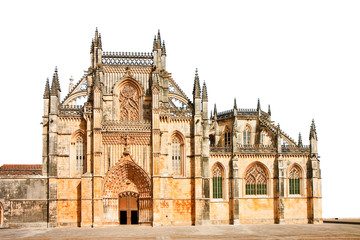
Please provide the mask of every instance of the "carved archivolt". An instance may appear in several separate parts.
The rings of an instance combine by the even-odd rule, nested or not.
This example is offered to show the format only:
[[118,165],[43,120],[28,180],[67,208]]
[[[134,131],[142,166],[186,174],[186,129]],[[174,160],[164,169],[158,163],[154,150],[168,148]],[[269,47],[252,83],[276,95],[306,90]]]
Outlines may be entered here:
[[122,158],[117,165],[114,166],[109,172],[105,178],[103,188],[103,198],[117,198],[120,193],[129,191],[139,193],[140,198],[151,198],[151,181],[149,177],[145,171],[138,165],[133,161],[129,155],[127,155]]

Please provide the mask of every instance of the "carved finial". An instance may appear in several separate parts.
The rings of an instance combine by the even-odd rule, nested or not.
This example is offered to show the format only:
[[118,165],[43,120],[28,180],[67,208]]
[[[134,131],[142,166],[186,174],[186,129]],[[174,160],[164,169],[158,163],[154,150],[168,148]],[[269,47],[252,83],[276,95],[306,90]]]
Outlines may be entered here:
[[203,103],[205,100],[207,102],[208,101],[208,97],[206,84],[204,80],[203,84],[202,93],[202,99]]
[[301,133],[299,132],[298,142],[298,146],[301,147],[303,146]]
[[158,41],[156,39],[156,35],[154,35],[153,47],[153,51],[157,50],[156,49],[157,43],[156,41]]
[[317,137],[316,128],[315,123],[313,118],[310,130],[310,135],[309,140],[313,139],[318,140]]
[[51,88],[51,95],[56,96],[58,96],[58,91],[61,92],[61,91],[58,75],[58,71],[57,67],[55,67],[55,71],[54,71],[52,83]]
[[268,115],[272,116],[271,115],[271,113],[270,104],[268,106]]
[[161,42],[160,29],[158,29],[157,40],[157,49],[161,49]]
[[165,55],[166,57],[166,50],[165,45],[165,41],[163,41],[162,48],[162,55]]
[[260,111],[261,109],[260,103],[260,99],[258,97],[257,107],[257,111]]
[[236,98],[234,98],[234,104],[233,108],[237,110],[237,105]]
[[49,99],[50,97],[50,89],[49,82],[49,78],[47,78],[45,86],[44,95],[43,94],[43,99]]
[[193,96],[196,98],[200,98],[201,89],[200,88],[199,78],[198,73],[198,69],[196,68],[195,74],[194,85],[193,92]]
[[71,76],[69,80],[69,94],[74,88],[73,81],[73,77]]
[[101,34],[99,34],[98,45],[99,48],[102,48],[102,45]]
[[217,108],[215,103],[214,105],[214,118],[216,121],[217,117]]

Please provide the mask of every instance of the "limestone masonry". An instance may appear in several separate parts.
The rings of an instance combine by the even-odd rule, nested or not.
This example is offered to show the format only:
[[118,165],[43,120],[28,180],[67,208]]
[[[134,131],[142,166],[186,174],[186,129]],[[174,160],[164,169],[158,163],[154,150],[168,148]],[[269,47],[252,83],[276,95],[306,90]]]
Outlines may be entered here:
[[231,110],[218,113],[215,105],[213,112],[209,113],[207,89],[205,83],[201,88],[198,72],[195,73],[192,101],[187,97],[166,69],[166,50],[159,33],[155,36],[152,53],[103,52],[101,37],[97,30],[90,49],[91,65],[86,73],[75,85],[70,78],[69,92],[62,102],[60,98],[60,87],[57,68],[53,76],[51,86],[48,79],[45,86],[43,125],[43,165],[3,165],[0,169],[0,227],[60,227],[71,226],[90,227],[125,224],[139,224],[156,226],[173,225],[239,224],[258,223],[322,223],[321,177],[317,149],[317,136],[314,120],[310,128],[310,146],[304,146],[300,135],[297,143],[272,122],[270,109],[263,111],[258,100],[257,109],[238,109],[235,101]]

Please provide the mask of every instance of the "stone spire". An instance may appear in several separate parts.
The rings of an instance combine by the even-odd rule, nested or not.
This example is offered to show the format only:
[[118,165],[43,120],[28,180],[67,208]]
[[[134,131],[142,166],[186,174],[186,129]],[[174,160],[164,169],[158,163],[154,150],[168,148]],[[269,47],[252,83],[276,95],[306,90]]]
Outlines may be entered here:
[[271,113],[270,104],[268,106],[268,115],[272,116],[271,115]]
[[206,84],[204,80],[202,91],[202,99],[203,103],[205,100],[207,102],[208,101],[208,97]]
[[50,88],[49,83],[49,79],[48,77],[46,81],[45,88],[43,98],[44,99],[50,99]]
[[313,139],[317,141],[318,140],[317,137],[316,128],[315,123],[313,118],[312,123],[310,129],[310,133],[309,140],[312,140]]
[[52,83],[51,88],[51,95],[58,95],[58,92],[62,92],[61,91],[58,75],[58,71],[56,66],[55,69],[55,71],[53,75]]
[[161,48],[161,40],[160,29],[158,29],[157,40],[157,47],[158,49]]
[[163,41],[162,48],[162,55],[165,55],[166,57],[166,52],[165,41]]
[[298,142],[298,146],[301,147],[303,146],[301,133],[299,131]]
[[153,47],[153,51],[155,51],[157,46],[157,44],[156,35],[154,36]]
[[261,109],[260,103],[260,99],[258,97],[257,107],[257,111],[260,111]]
[[195,77],[194,81],[193,94],[194,98],[200,98],[200,92],[201,94],[200,85],[198,73],[198,69],[196,67]]
[[236,98],[234,98],[234,103],[233,110],[234,116],[237,116],[237,107]]
[[214,106],[214,120],[217,120],[217,108],[215,103]]

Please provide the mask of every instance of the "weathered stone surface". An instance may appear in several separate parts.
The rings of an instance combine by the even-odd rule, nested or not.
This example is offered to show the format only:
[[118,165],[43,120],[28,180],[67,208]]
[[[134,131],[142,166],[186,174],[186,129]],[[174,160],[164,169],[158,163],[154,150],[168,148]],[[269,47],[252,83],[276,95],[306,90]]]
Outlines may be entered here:
[[[91,47],[91,64],[86,73],[75,85],[71,85],[68,95],[60,103],[60,89],[57,69],[54,74],[51,88],[47,81],[44,96],[43,135],[43,165],[29,169],[22,166],[0,168],[0,227],[10,227],[45,226],[50,227],[91,227],[117,225],[121,223],[130,223],[157,226],[257,223],[322,223],[321,188],[321,177],[317,149],[317,139],[315,123],[311,123],[310,146],[303,146],[301,140],[297,143],[273,123],[270,112],[262,112],[259,101],[257,109],[238,109],[235,102],[231,110],[220,112],[215,108],[213,115],[209,116],[208,99],[207,88],[205,82],[201,91],[199,72],[195,73],[192,101],[187,97],[166,69],[166,58],[165,45],[160,39],[160,33],[155,37],[152,53],[125,53],[103,52],[100,34],[96,31]],[[76,106],[81,99],[84,103]]]

